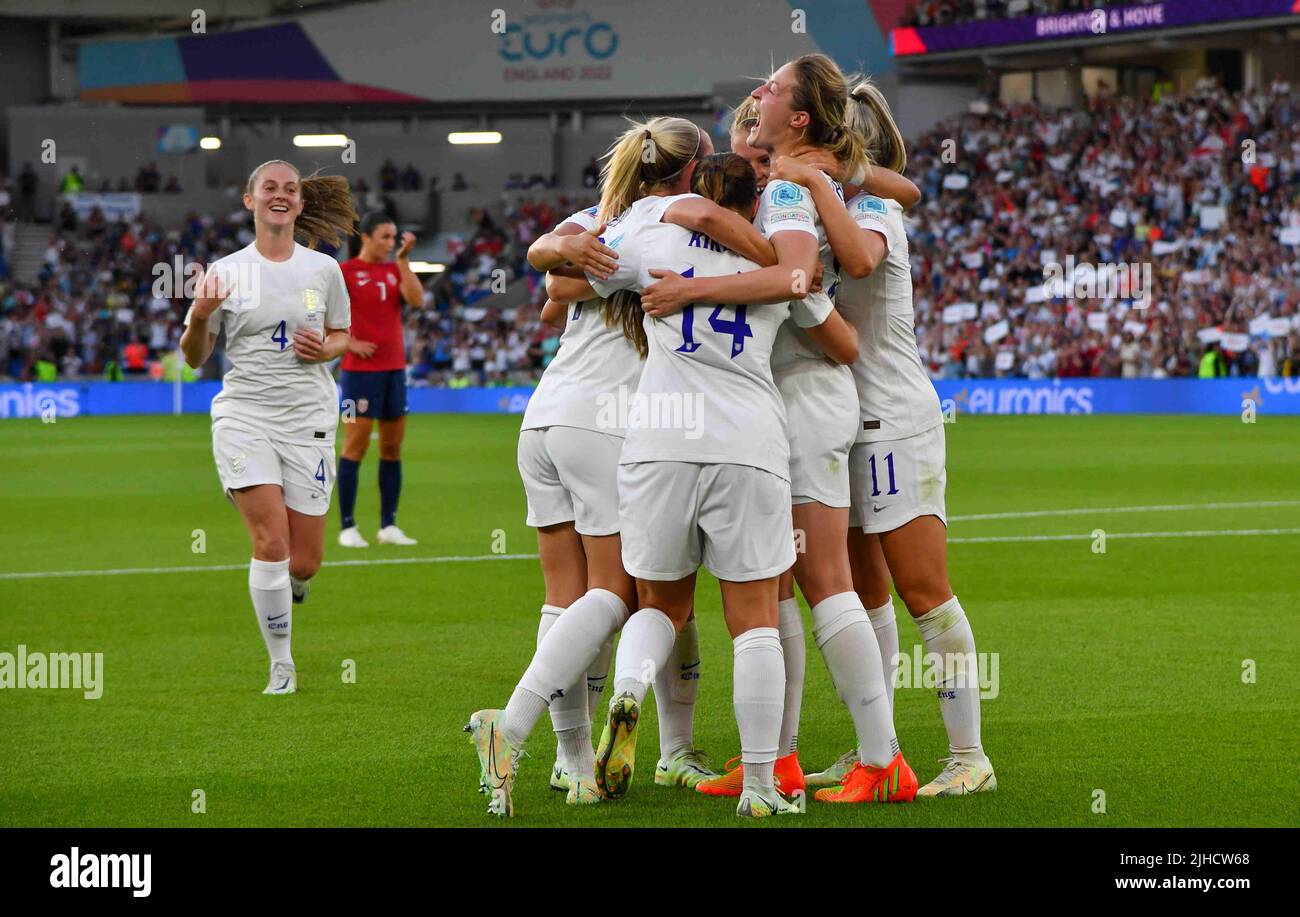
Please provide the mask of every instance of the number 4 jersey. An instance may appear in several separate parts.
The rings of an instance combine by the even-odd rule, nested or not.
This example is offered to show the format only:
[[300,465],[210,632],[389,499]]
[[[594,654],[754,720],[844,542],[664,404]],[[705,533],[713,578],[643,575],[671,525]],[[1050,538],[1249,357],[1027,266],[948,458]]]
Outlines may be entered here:
[[227,417],[284,442],[307,444],[333,443],[338,422],[338,395],[335,383],[326,364],[301,362],[293,348],[293,335],[300,328],[311,328],[324,338],[326,330],[350,327],[350,303],[339,264],[332,257],[296,244],[290,260],[278,262],[265,259],[252,244],[215,262],[212,267],[231,293],[208,320],[208,330],[214,334],[225,328],[225,353],[231,364],[210,410],[214,421]]
[[[649,350],[636,394],[627,406],[627,435],[620,463],[670,461],[753,466],[789,480],[789,454],[783,402],[772,379],[771,354],[778,329],[791,314],[802,327],[816,326],[828,316],[814,316],[801,302],[766,305],[719,305],[696,303],[665,319],[644,318]],[[641,199],[607,229],[604,242],[619,253],[619,270],[607,281],[593,280],[593,287],[605,297],[622,288],[640,292],[657,281],[648,270],[661,267],[688,276],[723,276],[757,269],[758,265],[723,248],[704,234],[660,221],[672,202],[695,194]]]

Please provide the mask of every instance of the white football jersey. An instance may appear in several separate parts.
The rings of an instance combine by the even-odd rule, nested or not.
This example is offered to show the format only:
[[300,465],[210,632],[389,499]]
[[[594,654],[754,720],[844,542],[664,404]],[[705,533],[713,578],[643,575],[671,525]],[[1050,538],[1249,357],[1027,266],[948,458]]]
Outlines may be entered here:
[[[804,327],[822,323],[827,315],[815,315],[801,302],[770,305],[719,305],[696,303],[665,319],[644,319],[650,349],[635,397],[627,407],[628,429],[620,463],[667,461],[745,465],[759,468],[789,480],[789,454],[783,402],[772,378],[771,355],[778,330],[791,315]],[[607,281],[591,281],[597,291],[606,297],[621,288],[640,292],[657,281],[648,270],[661,267],[689,276],[721,276],[757,269],[758,265],[731,252],[702,233],[660,221],[664,213],[679,196],[643,198],[606,229],[606,244],[619,252],[619,270]]]
[[252,244],[217,261],[212,267],[232,292],[208,320],[208,330],[215,334],[225,327],[227,356],[231,365],[211,406],[211,417],[237,420],[284,442],[308,444],[333,443],[339,418],[338,389],[326,365],[301,362],[293,350],[294,331],[305,326],[325,337],[325,328],[350,328],[350,301],[339,263],[332,257],[295,243],[292,258],[282,262],[266,260]]
[[[838,267],[810,191],[790,181],[778,180],[768,184],[762,194],[754,225],[769,241],[776,232],[791,230],[807,232],[818,240],[819,256],[823,267],[822,292],[809,295],[806,300],[814,310],[829,313],[839,280]],[[777,373],[797,359],[826,359],[825,354],[817,344],[797,327],[789,326],[780,331],[773,353],[773,369]],[[842,186],[822,172],[823,179],[831,185],[839,199],[843,199]],[[806,278],[810,285],[812,278]]]
[[902,439],[931,429],[943,421],[938,397],[919,355],[914,327],[913,296],[909,249],[901,205],[862,192],[849,202],[849,212],[860,227],[881,233],[888,245],[888,255],[870,276],[860,279],[845,277],[838,288],[837,303],[859,333],[860,356],[852,368],[858,393],[861,419],[857,440],[861,442]]
[[[617,397],[620,390],[635,391],[643,363],[639,353],[618,328],[605,325],[601,298],[586,301],[570,304],[559,350],[545,370],[526,407],[521,429],[565,426],[598,431],[621,437],[625,434],[619,418],[600,414],[606,395]],[[561,223],[574,223],[587,232],[598,227],[597,208],[592,207],[569,216]]]

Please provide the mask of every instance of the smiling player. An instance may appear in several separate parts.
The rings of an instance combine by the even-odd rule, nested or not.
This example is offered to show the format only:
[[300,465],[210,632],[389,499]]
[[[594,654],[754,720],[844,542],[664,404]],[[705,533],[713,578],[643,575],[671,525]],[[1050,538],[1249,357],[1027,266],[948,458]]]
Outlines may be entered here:
[[266,694],[293,694],[298,677],[291,653],[292,600],[301,601],[322,560],[324,525],[332,488],[333,444],[338,421],[337,390],[325,364],[341,356],[349,344],[350,304],[340,268],[334,259],[295,242],[295,235],[340,244],[357,220],[347,181],[340,177],[301,176],[296,167],[279,159],[259,165],[249,177],[242,201],[254,215],[255,239],[249,246],[215,262],[203,276],[180,342],[187,364],[198,369],[208,358],[223,327],[230,367],[211,406],[214,457],[222,487],[243,518],[254,548],[249,573],[249,593],[272,664]]

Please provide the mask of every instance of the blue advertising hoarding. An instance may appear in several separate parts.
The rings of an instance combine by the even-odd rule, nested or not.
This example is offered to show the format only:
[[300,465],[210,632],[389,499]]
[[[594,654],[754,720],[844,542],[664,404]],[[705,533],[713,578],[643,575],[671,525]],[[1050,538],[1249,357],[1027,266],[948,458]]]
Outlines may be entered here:
[[[1012,379],[937,380],[934,385],[946,409],[958,414],[1203,414],[1240,415],[1249,399],[1259,415],[1300,415],[1300,378],[1267,378],[1132,380],[1087,378],[1040,380]],[[89,382],[0,384],[0,419],[87,416],[175,413],[176,387],[169,382]],[[529,388],[411,388],[408,399],[412,413],[523,413],[533,390]],[[221,384],[214,380],[181,385],[181,413],[206,413]]]

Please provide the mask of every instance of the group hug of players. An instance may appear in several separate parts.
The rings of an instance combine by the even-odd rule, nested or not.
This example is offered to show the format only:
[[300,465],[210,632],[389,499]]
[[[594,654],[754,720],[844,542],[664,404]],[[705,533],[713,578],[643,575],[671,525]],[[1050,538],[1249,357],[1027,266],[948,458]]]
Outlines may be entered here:
[[[911,274],[903,214],[921,195],[904,176],[905,145],[884,98],[869,81],[852,83],[829,58],[814,53],[785,63],[736,110],[729,153],[714,154],[709,135],[688,120],[664,116],[630,126],[605,155],[599,206],[573,214],[530,247],[528,261],[548,277],[543,320],[562,327],[561,347],[528,403],[519,439],[518,462],[546,582],[536,652],[504,709],[481,709],[468,720],[490,814],[513,815],[512,791],[523,746],[547,710],[559,743],[550,782],[577,806],[623,797],[632,781],[641,705],[653,685],[661,740],[655,782],[738,799],[737,815],[759,817],[804,811],[808,786],[826,803],[900,802],[994,790],[997,782],[979,736],[979,687],[968,671],[976,651],[970,624],[947,579],[944,424],[937,396],[919,358],[913,324]],[[892,684],[899,643],[890,585],[901,595],[928,649],[946,665],[937,696],[951,747],[941,772],[922,787],[902,755],[893,724]],[[740,741],[739,763],[717,775],[693,744],[693,718],[700,663],[693,594],[700,565],[717,577],[734,650],[733,700]],[[812,635],[857,734],[857,747],[820,773],[804,775],[796,750],[807,649],[795,582],[811,610]],[[693,422],[676,422],[651,406],[697,404]],[[601,704],[615,635],[620,633],[609,704]],[[641,403],[612,421],[608,405]],[[604,722],[593,749],[592,716]]]
[[[944,429],[938,400],[916,350],[905,212],[921,195],[905,177],[905,143],[880,92],[867,81],[854,84],[824,55],[806,55],[782,66],[735,111],[730,153],[714,154],[710,137],[687,119],[662,117],[629,127],[605,156],[600,206],[573,214],[531,246],[528,260],[548,277],[543,320],[562,326],[561,346],[527,405],[517,455],[546,584],[536,652],[505,708],[476,711],[468,721],[491,814],[513,815],[512,789],[524,744],[548,709],[559,744],[550,782],[578,806],[620,797],[630,789],[642,702],[653,684],[661,743],[655,782],[738,799],[738,815],[755,818],[804,810],[809,785],[828,803],[897,802],[994,790],[997,782],[980,740],[973,632],[947,578]],[[248,591],[271,662],[266,694],[294,694],[298,677],[291,653],[292,610],[321,564],[325,521],[334,484],[338,396],[327,365],[344,356],[344,406],[353,414],[337,466],[345,547],[367,546],[352,517],[359,468],[374,419],[379,422],[380,543],[414,544],[395,523],[406,407],[400,309],[422,295],[391,219],[373,214],[361,221],[361,254],[344,264],[295,240],[342,242],[358,223],[348,182],[273,160],[253,169],[243,199],[254,218],[255,240],[205,271],[180,344],[189,366],[204,364],[223,331],[229,368],[212,406],[212,448],[221,486],[244,520],[252,545]],[[951,751],[941,772],[922,787],[900,751],[894,728],[892,686],[899,641],[890,585],[903,599],[929,651],[945,661],[938,697]],[[738,765],[716,775],[693,744],[693,721],[701,658],[692,600],[701,564],[717,578],[734,647],[733,701],[741,745]],[[812,634],[856,732],[857,746],[820,773],[804,775],[796,751],[807,648],[794,583],[811,609]],[[647,412],[607,410],[636,400],[698,407],[689,422],[644,422]],[[620,633],[610,703],[601,706],[615,635]],[[605,719],[598,747],[592,744],[592,716]]]

